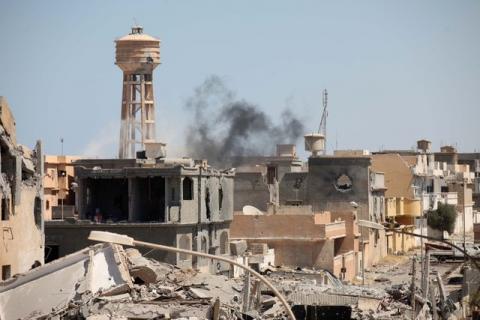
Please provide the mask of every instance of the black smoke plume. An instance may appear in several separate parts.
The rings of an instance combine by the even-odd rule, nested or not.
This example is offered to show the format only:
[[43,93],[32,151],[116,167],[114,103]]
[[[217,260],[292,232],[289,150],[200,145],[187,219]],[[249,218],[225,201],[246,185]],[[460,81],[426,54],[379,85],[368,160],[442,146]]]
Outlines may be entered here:
[[281,112],[280,123],[274,123],[269,116],[262,111],[257,106],[242,99],[236,99],[234,93],[226,87],[223,81],[217,76],[209,76],[195,91],[194,95],[187,100],[186,107],[188,111],[192,113],[192,121],[187,131],[186,142],[186,149],[190,156],[196,159],[206,159],[213,165],[224,168],[236,164],[234,159],[244,156],[257,156],[273,154],[276,144],[283,143],[295,143],[304,132],[303,124],[287,109]]

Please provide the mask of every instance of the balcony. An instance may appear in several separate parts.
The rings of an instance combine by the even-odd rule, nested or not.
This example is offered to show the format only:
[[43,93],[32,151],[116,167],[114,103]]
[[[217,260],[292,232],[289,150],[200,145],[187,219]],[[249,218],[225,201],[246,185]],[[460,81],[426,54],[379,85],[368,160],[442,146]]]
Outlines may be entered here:
[[346,236],[346,232],[345,221],[338,221],[340,222],[335,222],[319,225],[320,232],[323,236],[323,238],[328,239],[333,239]]
[[419,200],[404,199],[404,215],[407,215],[417,217],[421,217],[422,215],[422,210],[421,201]]

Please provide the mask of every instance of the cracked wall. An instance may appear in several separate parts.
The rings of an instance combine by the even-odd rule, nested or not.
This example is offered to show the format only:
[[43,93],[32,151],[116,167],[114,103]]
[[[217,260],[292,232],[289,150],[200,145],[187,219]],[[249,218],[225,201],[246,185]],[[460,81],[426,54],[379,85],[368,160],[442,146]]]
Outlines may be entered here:
[[44,262],[43,187],[41,178],[43,172],[41,143],[37,142],[34,150],[30,150],[24,146],[16,144],[15,133],[15,121],[5,98],[0,97],[0,150],[0,173],[0,209],[1,213],[0,222],[0,265],[1,269],[0,280],[5,280],[15,274],[24,272]]

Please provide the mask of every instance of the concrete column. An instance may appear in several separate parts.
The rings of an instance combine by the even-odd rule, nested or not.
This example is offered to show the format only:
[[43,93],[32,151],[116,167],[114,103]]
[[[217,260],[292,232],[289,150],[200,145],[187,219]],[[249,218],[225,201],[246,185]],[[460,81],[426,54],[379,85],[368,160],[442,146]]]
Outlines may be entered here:
[[135,217],[136,199],[136,190],[135,185],[136,187],[135,179],[133,178],[128,178],[128,221],[131,222],[135,221]]
[[75,191],[74,189],[75,195],[75,205],[77,212],[79,215],[80,219],[87,219],[86,214],[86,198],[85,200],[86,192],[86,184],[85,179],[81,178],[80,177],[77,181],[78,186]]
[[22,159],[20,155],[16,155],[14,158],[14,183],[13,193],[15,201],[15,206],[17,206],[21,204],[21,199],[22,169]]

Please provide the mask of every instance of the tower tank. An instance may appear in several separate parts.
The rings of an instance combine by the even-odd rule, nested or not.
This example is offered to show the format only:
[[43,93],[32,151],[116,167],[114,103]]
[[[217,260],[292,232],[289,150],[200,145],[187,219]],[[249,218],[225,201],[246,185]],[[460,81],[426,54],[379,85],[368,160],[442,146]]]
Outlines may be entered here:
[[139,26],[136,26],[131,29],[131,33],[119,38],[115,41],[116,45],[116,59],[115,63],[126,73],[133,73],[137,74],[146,73],[151,73],[160,63],[160,40],[149,35],[143,33],[143,27]]
[[145,146],[156,142],[155,127],[155,101],[153,91],[153,71],[160,63],[160,40],[149,35],[143,33],[143,28],[139,26],[133,26],[130,34],[119,38],[115,41],[116,45],[116,56],[115,63],[123,72],[123,88],[121,110],[121,121],[119,155],[120,159],[136,158],[136,151],[145,150]]

